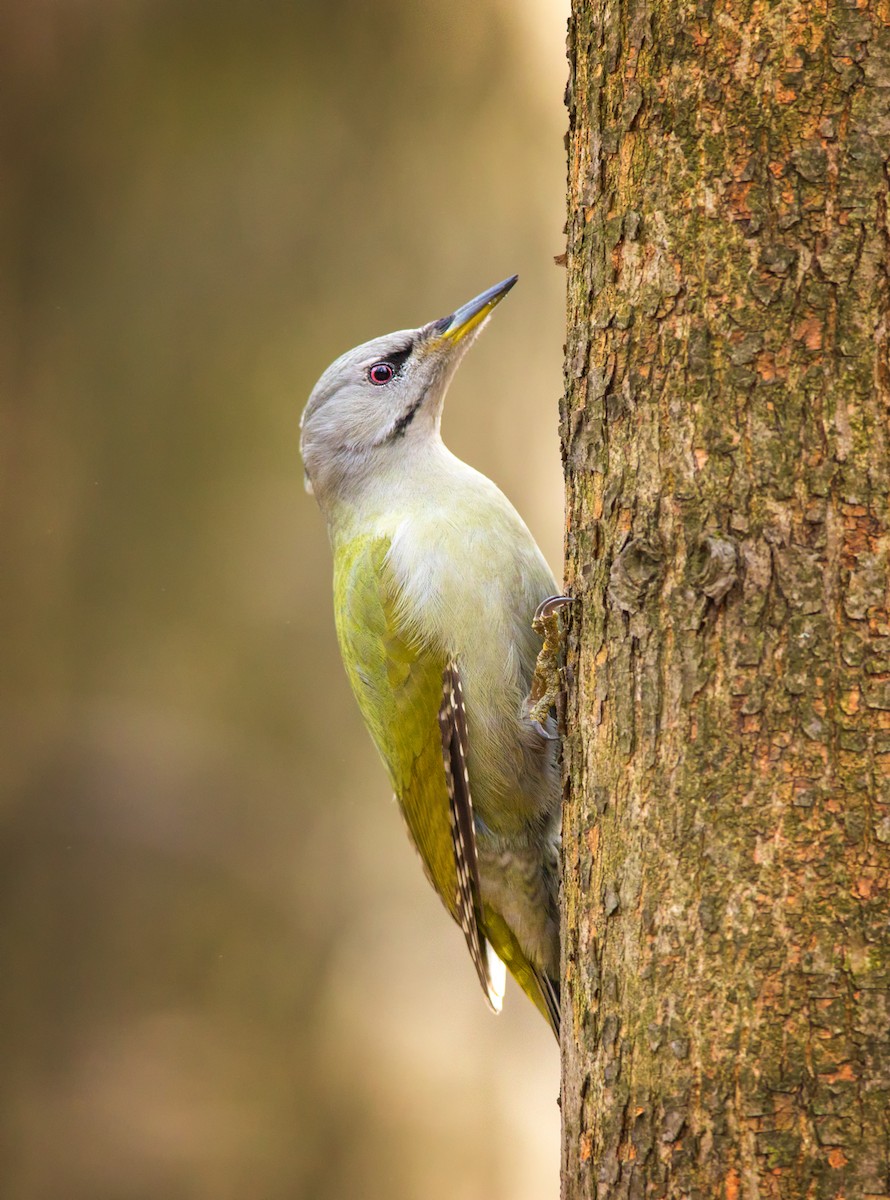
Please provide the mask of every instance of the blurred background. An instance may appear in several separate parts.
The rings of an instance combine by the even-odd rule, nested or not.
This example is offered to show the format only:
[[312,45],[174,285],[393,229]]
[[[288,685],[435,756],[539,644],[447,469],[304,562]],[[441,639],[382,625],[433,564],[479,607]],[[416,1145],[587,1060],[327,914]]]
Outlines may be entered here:
[[436,318],[515,270],[522,279],[460,371],[446,405],[445,440],[504,487],[560,575],[563,491],[557,445],[565,275],[552,261],[564,248],[564,0],[287,0],[8,0],[0,15],[0,463],[0,613],[0,1195],[5,1200],[476,1200],[545,1200],[558,1195],[558,1054],[545,1022],[512,985],[502,1017],[488,1015],[460,934],[426,884],[339,665],[331,611],[329,550],[315,502],[302,491],[298,419],[314,380],[336,354],[373,335]]

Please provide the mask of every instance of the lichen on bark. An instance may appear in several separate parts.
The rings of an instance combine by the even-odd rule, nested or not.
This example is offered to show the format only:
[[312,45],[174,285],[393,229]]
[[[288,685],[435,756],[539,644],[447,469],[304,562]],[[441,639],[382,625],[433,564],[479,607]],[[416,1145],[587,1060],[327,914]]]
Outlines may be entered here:
[[568,333],[562,439],[567,478],[567,586],[578,599],[572,622],[565,823],[564,1197],[890,1198],[890,456],[890,225],[890,4],[885,0],[687,0],[574,0],[569,32]]

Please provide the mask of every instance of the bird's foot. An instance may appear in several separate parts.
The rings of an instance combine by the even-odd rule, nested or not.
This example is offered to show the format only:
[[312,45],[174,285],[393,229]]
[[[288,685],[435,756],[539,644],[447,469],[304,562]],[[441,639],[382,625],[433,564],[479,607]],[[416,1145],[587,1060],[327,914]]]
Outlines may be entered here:
[[525,708],[529,718],[544,737],[552,739],[557,735],[547,732],[545,724],[551,708],[556,706],[564,691],[564,683],[560,663],[564,647],[564,631],[560,623],[560,612],[574,602],[571,596],[560,595],[547,598],[538,606],[531,626],[543,639],[543,644],[538,656],[529,692],[525,702]]

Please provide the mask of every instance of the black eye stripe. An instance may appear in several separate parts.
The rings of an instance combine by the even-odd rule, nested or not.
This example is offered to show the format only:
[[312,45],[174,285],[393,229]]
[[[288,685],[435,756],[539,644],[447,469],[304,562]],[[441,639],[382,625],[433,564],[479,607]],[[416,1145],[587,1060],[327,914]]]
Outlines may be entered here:
[[385,356],[385,361],[392,365],[396,374],[398,374],[411,354],[413,349],[413,344],[409,343],[407,346],[400,350],[392,351]]
[[413,349],[413,343],[409,343],[405,347],[392,351],[371,365],[367,371],[367,377],[373,383],[379,386],[387,383],[400,374],[405,363],[412,353]]

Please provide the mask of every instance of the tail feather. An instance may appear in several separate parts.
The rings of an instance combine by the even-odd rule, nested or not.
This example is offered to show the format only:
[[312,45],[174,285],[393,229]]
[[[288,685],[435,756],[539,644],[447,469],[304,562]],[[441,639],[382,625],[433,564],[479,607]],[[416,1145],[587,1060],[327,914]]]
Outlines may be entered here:
[[561,1007],[560,986],[558,980],[552,978],[542,972],[535,970],[535,977],[539,987],[543,1004],[542,1009],[550,1024],[558,1042],[560,1039],[561,1015]]

